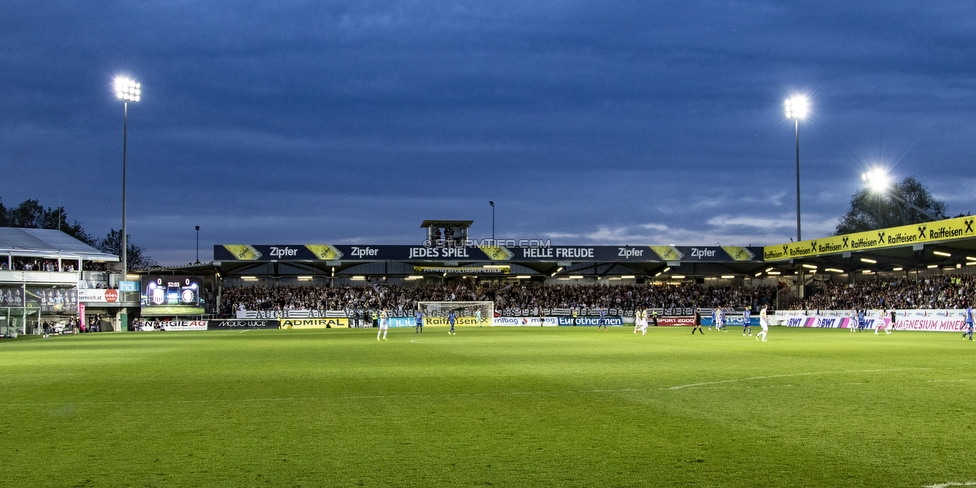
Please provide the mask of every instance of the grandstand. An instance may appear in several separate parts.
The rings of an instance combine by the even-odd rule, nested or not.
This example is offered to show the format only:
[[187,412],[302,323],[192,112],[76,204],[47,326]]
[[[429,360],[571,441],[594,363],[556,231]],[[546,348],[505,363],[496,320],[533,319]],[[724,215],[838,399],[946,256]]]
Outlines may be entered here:
[[[119,262],[118,256],[102,252],[58,230],[22,228],[0,228],[0,337],[34,332],[45,321],[63,326],[67,325],[72,317],[77,320],[79,307],[90,304],[90,315],[103,314],[107,317],[122,304],[118,298],[111,303],[105,300],[105,292],[116,284],[105,270],[106,264]],[[107,320],[104,327],[111,327]]]
[[[213,263],[138,271],[143,282],[193,280],[193,307],[145,311],[146,298],[124,290],[113,300],[88,295],[60,308],[62,318],[86,306],[114,319],[115,330],[128,328],[121,311],[144,319],[186,321],[191,329],[206,320],[251,320],[255,326],[279,326],[280,319],[323,320],[322,325],[344,327],[371,324],[373,315],[385,307],[398,317],[408,317],[421,301],[493,301],[496,314],[505,317],[550,318],[544,323],[559,324],[562,319],[594,317],[600,312],[628,322],[638,310],[651,310],[660,314],[662,323],[687,323],[696,310],[707,313],[720,306],[734,319],[746,309],[797,310],[806,312],[863,310],[916,309],[959,309],[976,300],[972,287],[976,253],[972,218],[965,217],[910,226],[761,247],[745,246],[563,246],[537,240],[470,241],[465,231],[472,221],[424,220],[425,240],[421,245],[259,244],[215,244]],[[124,282],[117,273],[69,272],[60,286],[77,290],[109,289]],[[8,267],[15,267],[24,252],[7,247]],[[87,260],[118,261],[115,256],[90,255]],[[23,332],[30,330],[22,318],[18,328]],[[7,301],[26,302],[7,293]],[[9,284],[20,278],[3,275]],[[177,296],[178,288],[165,292]]]

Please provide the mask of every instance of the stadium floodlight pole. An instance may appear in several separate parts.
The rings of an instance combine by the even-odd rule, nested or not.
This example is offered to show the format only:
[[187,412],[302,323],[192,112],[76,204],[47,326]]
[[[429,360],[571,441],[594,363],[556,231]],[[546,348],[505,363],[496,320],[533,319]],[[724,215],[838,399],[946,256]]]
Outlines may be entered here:
[[122,228],[121,232],[122,244],[122,281],[127,280],[127,236],[126,213],[126,178],[127,128],[127,107],[129,102],[138,102],[141,98],[141,87],[140,83],[125,77],[117,77],[114,81],[114,85],[116,97],[124,102],[123,123],[123,144],[122,167]]
[[196,259],[195,264],[199,264],[199,234],[200,226],[196,224],[195,228],[196,232]]
[[785,111],[787,119],[793,119],[795,123],[796,145],[796,197],[797,219],[796,227],[797,229],[797,242],[802,241],[801,234],[800,189],[800,153],[798,124],[800,119],[804,118],[807,114],[808,110],[808,102],[805,96],[793,96],[785,101]]
[[492,209],[492,245],[494,245],[495,235],[495,206],[493,201],[489,201],[489,203]]

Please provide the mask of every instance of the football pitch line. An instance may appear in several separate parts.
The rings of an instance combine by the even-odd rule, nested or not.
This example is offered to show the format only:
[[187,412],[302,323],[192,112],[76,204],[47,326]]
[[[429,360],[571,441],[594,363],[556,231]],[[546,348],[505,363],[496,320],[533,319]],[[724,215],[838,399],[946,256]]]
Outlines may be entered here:
[[709,386],[746,381],[753,381],[766,379],[795,377],[821,375],[838,374],[865,373],[875,373],[890,372],[912,370],[923,370],[932,368],[896,368],[892,369],[851,370],[839,371],[833,371],[815,372],[784,374],[776,375],[765,375],[734,379],[730,379],[717,381],[696,383],[671,387],[667,390],[677,390],[689,388],[705,387]]

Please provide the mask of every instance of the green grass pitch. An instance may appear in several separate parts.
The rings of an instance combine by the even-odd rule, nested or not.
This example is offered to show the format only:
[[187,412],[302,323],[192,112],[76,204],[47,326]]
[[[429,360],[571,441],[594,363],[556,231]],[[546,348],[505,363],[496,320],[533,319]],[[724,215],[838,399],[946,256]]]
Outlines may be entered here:
[[761,343],[735,329],[692,336],[689,328],[652,328],[644,338],[625,328],[460,328],[454,337],[441,328],[390,330],[388,341],[376,341],[376,330],[287,330],[95,334],[0,341],[0,486],[310,486],[706,486],[901,487],[956,486],[975,481],[976,345],[953,333],[896,332],[889,336],[833,330],[771,328],[769,343]]

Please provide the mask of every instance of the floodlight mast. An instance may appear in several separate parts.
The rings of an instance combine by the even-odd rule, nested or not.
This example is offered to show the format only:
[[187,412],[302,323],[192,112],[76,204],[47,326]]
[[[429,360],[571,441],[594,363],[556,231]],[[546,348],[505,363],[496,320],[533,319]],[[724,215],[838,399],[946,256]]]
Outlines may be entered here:
[[808,110],[808,102],[806,98],[802,96],[795,96],[785,101],[785,114],[788,119],[793,119],[795,123],[796,145],[796,197],[797,219],[796,227],[797,229],[797,242],[802,241],[801,234],[800,177],[800,157],[799,134],[799,120],[806,117]]
[[495,236],[495,206],[494,201],[489,201],[489,203],[492,209],[492,245],[496,245],[494,244]]
[[[785,114],[788,119],[793,119],[795,123],[796,161],[796,242],[802,241],[801,230],[800,169],[799,121],[807,115],[808,109],[808,102],[806,98],[798,95],[790,98],[785,101]],[[797,297],[802,299],[804,295],[803,290],[803,268],[801,267],[797,272]]]
[[127,264],[127,240],[126,195],[126,181],[127,177],[126,173],[127,165],[126,157],[127,149],[127,107],[129,102],[138,102],[141,98],[141,84],[127,77],[117,77],[114,81],[114,85],[116,97],[124,102],[123,123],[123,147],[122,170],[122,228],[121,232],[122,244],[122,281],[126,281],[128,268]]

